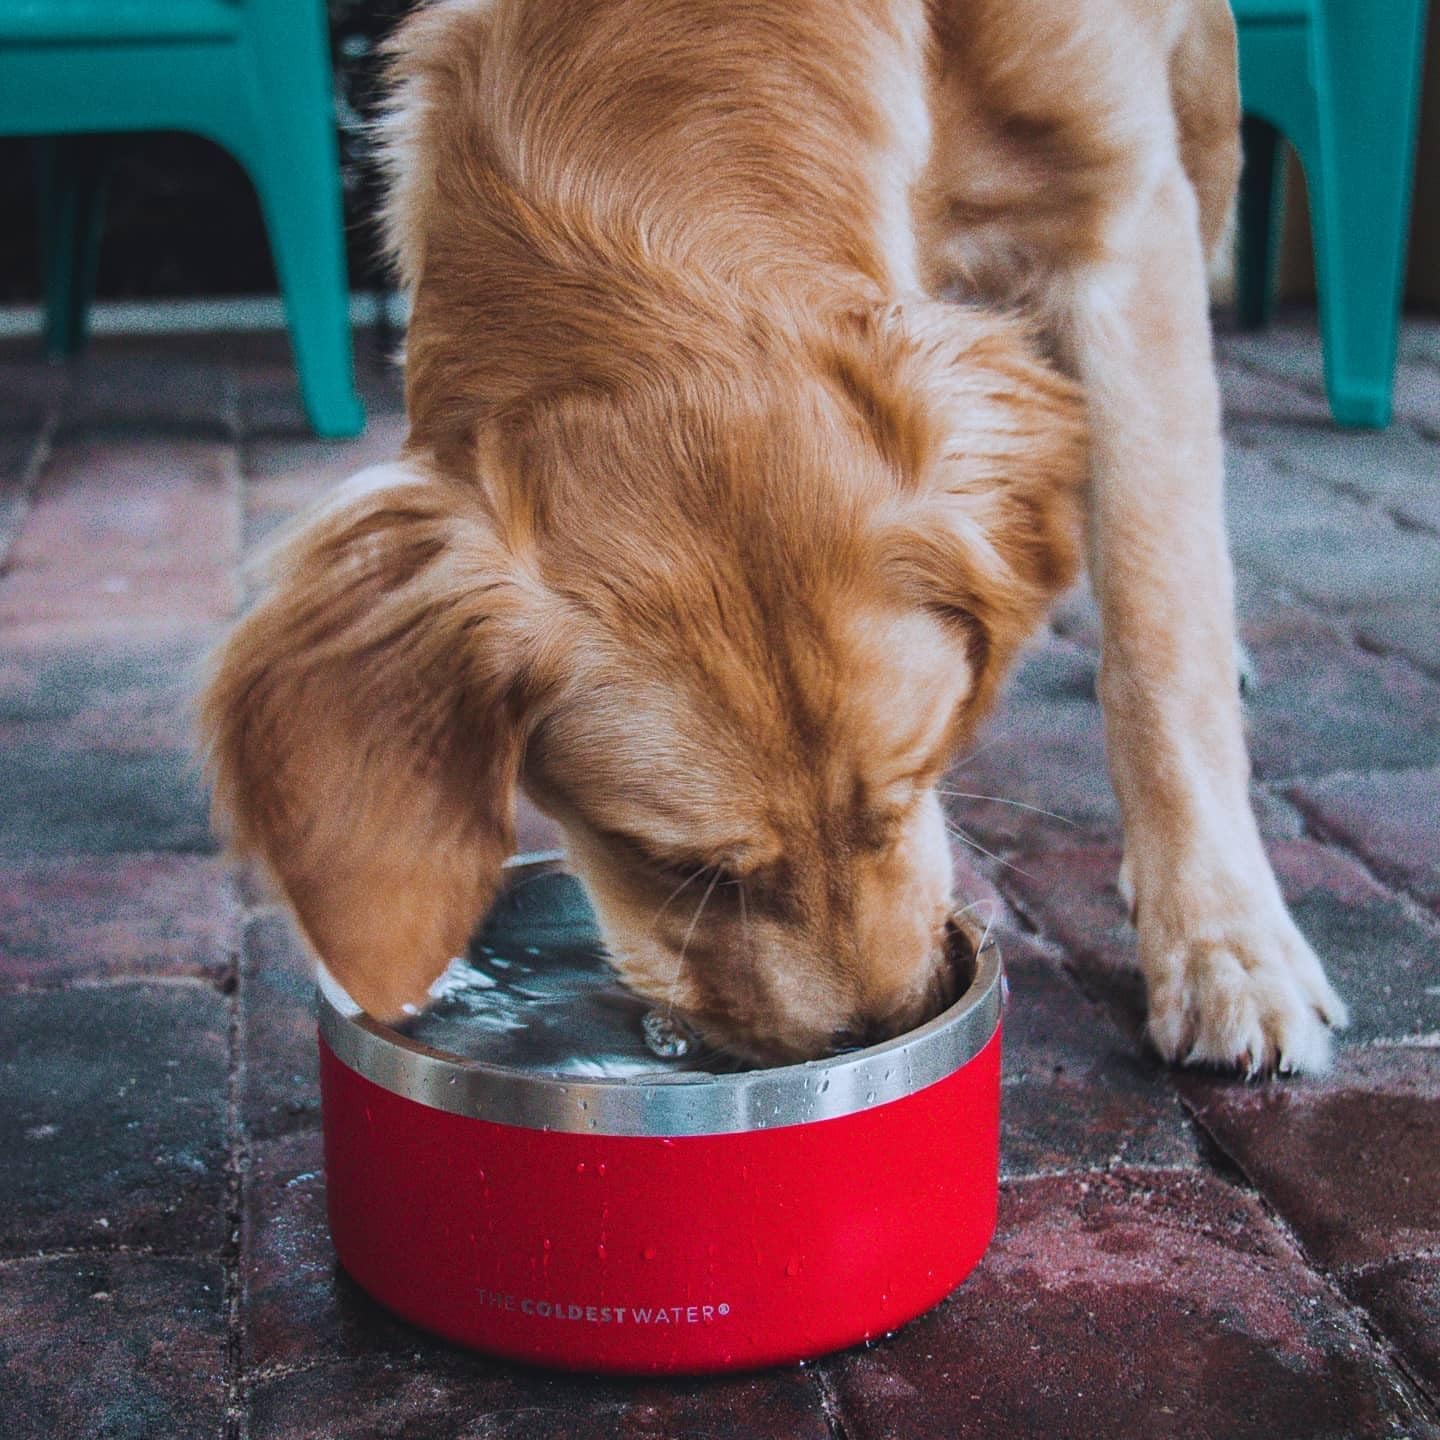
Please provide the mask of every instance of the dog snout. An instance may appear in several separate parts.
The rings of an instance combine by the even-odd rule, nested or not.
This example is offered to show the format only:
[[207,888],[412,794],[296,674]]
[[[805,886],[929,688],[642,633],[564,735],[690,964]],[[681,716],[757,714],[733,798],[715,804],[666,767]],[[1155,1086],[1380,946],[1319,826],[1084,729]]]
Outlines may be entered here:
[[878,1005],[835,1029],[830,1036],[830,1051],[836,1053],[865,1048],[897,1038],[924,1024],[949,1007],[957,997],[960,989],[958,976],[947,952],[942,948],[933,954],[921,978],[907,987],[902,994]]

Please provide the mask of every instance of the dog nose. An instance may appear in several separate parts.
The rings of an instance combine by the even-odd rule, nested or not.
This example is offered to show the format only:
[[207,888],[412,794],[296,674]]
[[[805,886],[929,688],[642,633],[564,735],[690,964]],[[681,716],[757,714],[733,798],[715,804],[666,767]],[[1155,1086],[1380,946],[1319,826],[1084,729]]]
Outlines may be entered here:
[[901,998],[892,1000],[882,1009],[854,1017],[847,1023],[833,1030],[830,1036],[831,1053],[842,1053],[875,1045],[897,1037],[928,1022],[950,1006],[958,996],[960,982],[954,966],[943,955],[919,988],[912,988]]
[[841,1027],[832,1032],[830,1039],[831,1052],[837,1054],[866,1048],[896,1037],[912,1027],[912,1017],[902,1011],[883,1017],[873,1017]]

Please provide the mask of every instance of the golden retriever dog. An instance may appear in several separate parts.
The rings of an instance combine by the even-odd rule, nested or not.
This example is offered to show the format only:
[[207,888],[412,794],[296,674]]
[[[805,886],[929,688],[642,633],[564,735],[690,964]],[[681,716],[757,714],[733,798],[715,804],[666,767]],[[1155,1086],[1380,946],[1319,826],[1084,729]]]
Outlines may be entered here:
[[1222,509],[1222,453],[1207,311],[1206,253],[1219,239],[1239,168],[1235,40],[1226,0],[441,0],[414,13],[396,40],[387,139],[390,241],[413,305],[406,358],[409,435],[402,457],[343,486],[281,553],[272,589],[222,649],[202,707],[219,813],[241,850],[262,858],[318,955],[367,1010],[387,1017],[418,1000],[488,907],[511,845],[516,785],[561,824],[620,973],[638,993],[672,1005],[705,1039],[757,1064],[797,1059],[905,1030],[944,999],[951,867],[936,785],[994,696],[1009,661],[1086,552],[1104,623],[1101,694],[1154,1043],[1166,1058],[1258,1070],[1322,1069],[1344,1008],[1285,910],[1249,808]]

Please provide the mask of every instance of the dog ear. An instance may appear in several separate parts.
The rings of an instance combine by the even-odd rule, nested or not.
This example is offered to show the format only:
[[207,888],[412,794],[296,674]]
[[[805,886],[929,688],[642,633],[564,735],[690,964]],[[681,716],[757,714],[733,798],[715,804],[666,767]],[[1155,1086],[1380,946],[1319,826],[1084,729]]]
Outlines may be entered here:
[[359,1004],[377,1017],[392,1018],[420,998],[489,905],[513,842],[514,791],[523,739],[522,588],[477,496],[401,463],[356,475],[278,554],[273,587],[216,654],[200,712],[219,825],[230,830],[236,849],[263,862],[318,955]]
[[1015,650],[1040,622],[1050,602],[1074,580],[1080,561],[1089,452],[1083,397],[1078,387],[1043,359],[1025,328],[1005,317],[938,302],[918,302],[877,314],[864,352],[882,362],[850,373],[845,386],[863,393],[866,416],[896,475],[901,498],[880,527],[881,560],[915,601],[963,628],[976,677],[970,709],[977,713],[991,698]]

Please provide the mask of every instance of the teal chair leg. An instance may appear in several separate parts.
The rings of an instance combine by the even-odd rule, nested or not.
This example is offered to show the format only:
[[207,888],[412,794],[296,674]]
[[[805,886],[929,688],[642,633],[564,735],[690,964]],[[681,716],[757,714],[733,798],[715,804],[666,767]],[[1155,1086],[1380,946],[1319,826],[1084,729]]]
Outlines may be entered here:
[[1327,391],[1335,419],[1344,426],[1381,427],[1389,422],[1407,241],[1425,5],[1421,0],[1327,0],[1325,43],[1321,54],[1320,164],[1306,163],[1315,238]]
[[331,102],[325,7],[314,3],[296,7],[293,0],[250,0],[255,88],[265,103],[253,115],[244,159],[259,196],[283,296],[305,406],[316,434],[329,438],[352,437],[364,428],[364,409],[356,393],[336,137]]
[[1244,329],[1260,329],[1272,319],[1283,221],[1286,165],[1282,139],[1275,127],[1259,117],[1247,116],[1243,122],[1243,145],[1244,163],[1238,201],[1238,240],[1236,289],[1239,320]]
[[35,142],[46,313],[44,340],[47,355],[58,360],[78,354],[86,342],[88,316],[95,289],[108,169],[108,150],[103,140],[90,137],[46,137]]
[[330,439],[357,435],[364,427],[364,410],[354,387],[354,368],[339,198],[334,192],[334,163],[314,164],[313,153],[318,147],[314,135],[272,133],[266,140],[273,160],[251,171],[258,192],[285,303],[288,324],[306,410],[316,434]]

